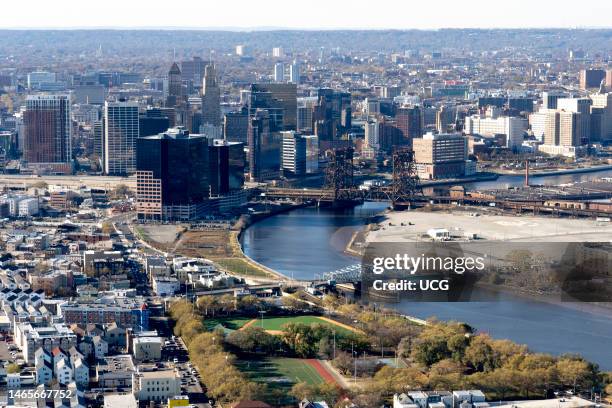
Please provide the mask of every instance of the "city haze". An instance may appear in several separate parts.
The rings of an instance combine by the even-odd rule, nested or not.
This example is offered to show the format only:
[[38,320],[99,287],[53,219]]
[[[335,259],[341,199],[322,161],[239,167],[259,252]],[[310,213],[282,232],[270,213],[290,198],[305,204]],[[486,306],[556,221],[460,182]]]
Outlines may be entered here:
[[519,0],[496,7],[484,0],[477,0],[466,3],[449,0],[438,1],[433,8],[428,3],[411,2],[399,2],[388,0],[374,3],[363,0],[357,0],[350,3],[315,0],[309,2],[307,7],[294,8],[291,3],[274,0],[255,2],[240,0],[233,2],[229,11],[225,2],[203,2],[189,1],[181,3],[186,13],[165,13],[160,11],[168,5],[160,2],[148,2],[145,8],[142,3],[111,0],[105,2],[105,6],[90,12],[77,0],[62,0],[54,2],[37,2],[36,6],[26,8],[18,3],[5,3],[0,19],[0,28],[173,28],[246,30],[267,28],[318,29],[428,29],[477,27],[482,28],[609,27],[612,5],[606,1],[591,1],[588,7],[573,7],[571,13],[559,2],[549,1],[533,2],[526,0]]

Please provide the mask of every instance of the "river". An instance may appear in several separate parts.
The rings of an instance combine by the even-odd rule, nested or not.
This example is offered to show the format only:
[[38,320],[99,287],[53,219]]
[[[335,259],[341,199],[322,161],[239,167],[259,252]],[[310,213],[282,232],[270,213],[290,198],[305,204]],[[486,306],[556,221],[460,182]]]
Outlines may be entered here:
[[[484,295],[485,301],[476,301],[457,303],[408,302],[388,305],[404,313],[421,318],[437,317],[442,320],[457,320],[465,322],[497,338],[507,338],[519,343],[526,344],[534,351],[556,354],[578,353],[607,370],[612,370],[612,319],[609,315],[583,311],[569,305],[557,305],[505,294],[488,292]],[[286,275],[298,279],[312,279],[323,273],[357,263],[359,259],[346,255],[343,251],[353,232],[362,227],[368,218],[386,209],[386,203],[368,202],[352,209],[336,210],[312,208],[304,208],[270,217],[249,227],[242,236],[242,244],[245,254],[261,263]],[[612,169],[601,172],[532,177],[531,184],[560,184],[612,176]],[[498,180],[467,184],[466,188],[501,188],[523,185],[523,176],[500,176]]]

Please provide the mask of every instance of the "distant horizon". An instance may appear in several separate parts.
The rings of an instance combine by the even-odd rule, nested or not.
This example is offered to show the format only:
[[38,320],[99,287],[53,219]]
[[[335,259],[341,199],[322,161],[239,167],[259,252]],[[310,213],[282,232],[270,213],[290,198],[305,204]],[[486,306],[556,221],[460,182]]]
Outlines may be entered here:
[[513,30],[521,30],[525,31],[532,30],[612,30],[612,25],[608,26],[577,26],[573,27],[553,26],[543,26],[521,27],[510,26],[504,27],[476,27],[472,26],[458,27],[438,27],[424,28],[366,27],[322,27],[316,28],[280,26],[276,27],[257,26],[251,27],[240,27],[236,26],[220,27],[205,26],[199,27],[195,26],[191,27],[185,26],[73,26],[30,26],[0,27],[0,31],[20,31],[24,30],[41,31],[100,31],[104,30],[113,31],[208,31],[235,32],[298,31],[432,31],[455,30],[475,30],[490,31]]
[[608,0],[593,0],[587,5],[576,7],[569,12],[565,6],[556,0],[515,0],[511,3],[494,3],[489,0],[471,0],[467,3],[454,0],[438,0],[435,4],[423,2],[399,2],[395,0],[353,0],[349,3],[338,0],[310,0],[306,7],[296,8],[285,0],[235,0],[231,2],[185,0],[175,5],[157,0],[151,0],[145,4],[137,1],[115,0],[105,0],[103,7],[88,6],[79,0],[56,0],[52,2],[36,1],[28,7],[13,1],[6,1],[0,15],[0,29],[109,29],[140,30],[145,29],[178,30],[261,31],[276,30],[380,30],[384,29],[405,30],[469,29],[475,27],[483,29],[541,29],[612,28],[612,3]]

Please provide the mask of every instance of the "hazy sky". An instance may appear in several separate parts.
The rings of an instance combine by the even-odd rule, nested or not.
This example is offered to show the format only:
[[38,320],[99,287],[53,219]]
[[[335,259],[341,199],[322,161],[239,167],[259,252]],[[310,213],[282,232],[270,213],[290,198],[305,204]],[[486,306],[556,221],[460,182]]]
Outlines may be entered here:
[[564,0],[327,0],[105,0],[98,1],[86,0],[3,0],[0,15],[0,28],[41,27],[170,27],[203,28],[227,27],[240,28],[279,27],[316,29],[345,28],[415,28],[472,27],[486,28],[509,27],[612,27],[612,0],[594,0],[579,2]]

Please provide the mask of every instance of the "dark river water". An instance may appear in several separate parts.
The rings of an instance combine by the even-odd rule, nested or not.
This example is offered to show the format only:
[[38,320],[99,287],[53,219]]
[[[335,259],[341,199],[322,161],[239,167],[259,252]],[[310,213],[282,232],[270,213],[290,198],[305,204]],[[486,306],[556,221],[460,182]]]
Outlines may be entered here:
[[[486,292],[481,294],[484,301],[453,303],[427,302],[406,302],[387,305],[404,313],[421,318],[437,317],[442,320],[457,320],[465,322],[497,338],[508,338],[516,342],[528,345],[532,350],[556,354],[579,353],[608,370],[612,369],[612,317],[607,313],[584,311],[571,305],[552,304],[514,296],[510,294]],[[304,208],[271,217],[249,227],[242,236],[242,244],[245,253],[258,262],[296,279],[312,279],[324,273],[358,263],[359,259],[347,255],[342,252],[353,233],[367,223],[368,219],[384,210],[387,204],[370,202],[351,209],[339,210]],[[559,184],[602,177],[612,177],[612,169],[603,172],[540,177],[532,177],[532,184]],[[467,185],[468,188],[501,188],[523,184],[523,176],[502,176],[498,180]]]

